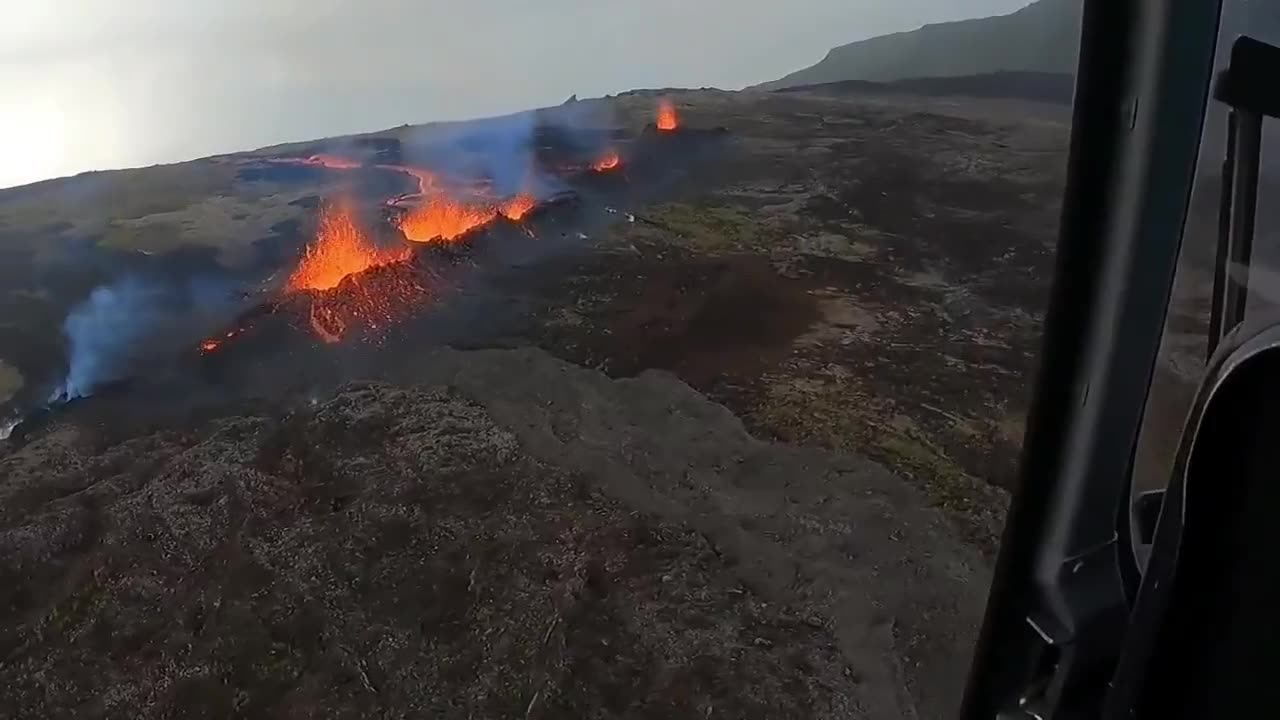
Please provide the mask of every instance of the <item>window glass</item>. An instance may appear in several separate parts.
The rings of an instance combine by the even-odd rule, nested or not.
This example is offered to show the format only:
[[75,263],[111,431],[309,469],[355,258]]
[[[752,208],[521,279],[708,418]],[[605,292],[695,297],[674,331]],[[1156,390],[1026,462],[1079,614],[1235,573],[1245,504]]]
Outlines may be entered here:
[[1078,0],[681,2],[315,0],[73,3],[0,4],[0,572],[0,716],[31,717],[950,717],[957,704],[982,616],[1035,376],[1061,208],[1080,17]]

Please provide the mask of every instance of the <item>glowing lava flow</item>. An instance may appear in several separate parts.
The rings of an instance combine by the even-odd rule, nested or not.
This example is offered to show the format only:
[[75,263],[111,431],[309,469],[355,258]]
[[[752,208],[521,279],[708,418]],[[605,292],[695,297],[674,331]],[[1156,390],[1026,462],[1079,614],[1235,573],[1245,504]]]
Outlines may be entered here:
[[677,130],[679,125],[677,113],[673,103],[668,99],[664,98],[659,101],[656,125],[659,131],[670,132]]
[[535,199],[532,195],[524,194],[519,194],[506,201],[499,209],[500,214],[509,219],[515,221],[519,221],[535,208],[537,203]]
[[[411,266],[412,248],[383,249],[371,242],[357,224],[351,211],[342,205],[327,205],[322,211],[314,241],[308,244],[301,259],[285,284],[285,298],[277,307],[292,307],[303,313],[316,335],[326,342],[337,342],[350,330],[380,331],[411,312],[430,297],[426,277]],[[242,325],[219,336],[205,339],[199,343],[200,353],[207,355],[219,351],[227,341],[245,332],[249,326]]]
[[341,207],[329,207],[323,212],[320,218],[316,240],[308,246],[299,264],[287,281],[287,288],[291,290],[328,290],[336,287],[348,276],[376,266],[407,259],[410,254],[409,249],[384,250],[369,242],[356,224],[349,209]]
[[618,168],[621,164],[621,159],[616,150],[611,149],[605,153],[602,157],[592,164],[592,169],[597,172],[606,172]]
[[422,203],[408,211],[399,221],[398,226],[409,240],[420,243],[441,242],[452,242],[472,231],[489,224],[501,216],[513,221],[519,221],[537,206],[537,201],[532,195],[520,194],[496,204],[488,200],[469,202],[440,195],[434,195],[425,199]]
[[[444,191],[434,173],[419,168],[386,164],[368,165],[338,156],[317,154],[304,158],[278,158],[270,162],[318,166],[333,170],[350,170],[366,167],[403,173],[416,181],[417,191],[392,198],[385,203],[390,207],[409,207],[397,224],[407,239],[417,243],[450,242],[501,217],[514,221],[522,220],[537,204],[536,198],[525,192],[500,202],[487,196],[489,186],[479,181],[466,191],[473,199],[467,200],[451,196]],[[295,275],[306,272],[302,284],[289,283],[292,289],[325,289],[335,286],[343,277],[370,265],[362,259],[368,254],[350,242],[345,241],[333,245],[326,253],[339,256],[307,268],[301,267]],[[337,236],[352,236],[354,225],[347,223],[348,229],[336,229]],[[371,264],[393,261],[398,258],[376,259]],[[343,271],[348,265],[360,267],[349,272]],[[324,281],[313,282],[313,277]]]
[[421,204],[411,210],[400,219],[399,227],[409,241],[423,243],[455,240],[468,232],[491,222],[498,213],[489,205],[469,205],[457,200],[440,195],[425,199]]
[[[285,283],[284,295],[268,312],[285,314],[307,323],[318,338],[329,343],[338,342],[349,334],[378,335],[436,297],[447,279],[430,266],[413,260],[415,252],[408,244],[394,249],[382,249],[363,232],[350,209],[340,205],[325,205],[319,220],[317,233]],[[525,192],[502,200],[491,195],[491,185],[477,180],[464,188],[440,183],[431,171],[396,165],[369,165],[337,156],[315,155],[305,158],[281,158],[270,162],[319,166],[336,170],[371,168],[401,172],[415,179],[417,191],[388,200],[385,204],[401,212],[397,225],[407,239],[416,243],[450,243],[463,240],[465,235],[503,218],[519,223],[539,206],[536,197]],[[244,325],[221,336],[210,337],[199,344],[201,354],[219,352],[228,340],[248,330]]]

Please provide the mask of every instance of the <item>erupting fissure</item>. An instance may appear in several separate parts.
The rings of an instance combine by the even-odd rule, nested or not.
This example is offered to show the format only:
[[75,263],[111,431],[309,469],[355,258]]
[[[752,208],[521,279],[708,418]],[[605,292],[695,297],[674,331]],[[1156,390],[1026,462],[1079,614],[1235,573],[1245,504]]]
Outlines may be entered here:
[[401,217],[398,224],[407,239],[414,242],[452,241],[494,219],[496,212],[492,208],[481,205],[472,205],[441,195],[435,195],[424,200]]
[[522,219],[531,211],[536,207],[536,200],[532,195],[526,194],[520,194],[515,196],[503,203],[499,210],[500,214],[512,221],[518,221]]
[[[306,298],[306,322],[322,341],[336,343],[350,332],[381,331],[402,318],[433,296],[424,269],[410,267],[413,249],[406,245],[394,248],[381,248],[364,233],[350,208],[340,203],[323,206],[314,240],[307,245],[297,265],[284,284],[286,294]],[[538,206],[535,197],[523,193],[500,202],[479,198],[466,202],[430,190],[417,206],[407,211],[397,223],[407,239],[420,243],[458,241],[468,233],[503,217],[519,222]],[[202,341],[198,347],[202,354],[212,354],[246,329],[242,327]],[[430,178],[424,170],[421,177]]]
[[663,98],[659,101],[657,115],[656,126],[659,131],[670,132],[677,130],[679,125],[678,116],[673,103],[668,98]]
[[[391,248],[380,246],[361,228],[351,207],[339,203],[323,205],[315,236],[284,283],[283,295],[266,314],[283,312],[293,316],[325,342],[337,342],[350,333],[382,330],[413,312],[416,307],[436,296],[443,279],[430,264],[414,260],[421,256],[406,242]],[[267,162],[321,167],[341,171],[378,170],[401,173],[414,181],[412,188],[383,202],[405,240],[415,244],[449,244],[465,242],[471,234],[501,220],[518,223],[527,235],[534,236],[527,222],[541,202],[528,190],[507,196],[496,193],[495,187],[511,184],[486,173],[438,174],[435,170],[317,153],[306,157],[271,158]],[[202,355],[220,351],[232,339],[249,331],[243,320],[238,328],[203,340],[198,347]],[[588,169],[602,174],[622,167],[623,159],[617,148],[605,146]],[[679,126],[673,103],[664,98],[659,101],[657,128],[671,132]],[[541,180],[535,168],[527,168],[522,188],[538,187]],[[584,171],[578,159],[568,172]]]
[[382,249],[368,240],[356,223],[351,211],[343,206],[330,206],[322,212],[315,241],[308,245],[299,264],[287,281],[289,290],[327,290],[337,287],[346,277],[373,267],[407,259],[410,254],[409,248]]
[[489,224],[500,216],[518,222],[536,207],[537,202],[532,195],[520,194],[497,204],[484,199],[467,202],[442,195],[435,195],[424,199],[422,203],[408,211],[399,221],[399,228],[410,241],[422,243],[455,241],[470,232]]

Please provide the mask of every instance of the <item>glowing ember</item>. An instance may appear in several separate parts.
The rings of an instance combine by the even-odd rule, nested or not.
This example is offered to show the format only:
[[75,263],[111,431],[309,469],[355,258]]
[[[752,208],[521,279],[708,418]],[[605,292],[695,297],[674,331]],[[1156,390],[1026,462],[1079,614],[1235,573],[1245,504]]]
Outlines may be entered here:
[[346,277],[373,267],[405,259],[409,256],[409,249],[384,250],[371,243],[356,224],[350,210],[340,207],[326,207],[321,217],[315,241],[308,246],[303,257],[286,284],[289,290],[327,290],[337,287]]
[[202,341],[199,346],[200,350],[203,354],[209,354],[219,349],[225,341],[233,338],[243,332],[244,328],[236,328],[226,332],[222,338],[209,338]]
[[485,205],[468,205],[448,197],[437,195],[429,198],[401,218],[398,226],[408,239],[414,242],[424,243],[438,241],[452,241],[469,232],[492,221],[497,213],[493,208]]
[[678,127],[679,123],[676,109],[670,100],[664,98],[659,101],[657,120],[657,129],[664,132],[668,132],[675,131]]
[[513,197],[505,202],[499,210],[500,214],[509,219],[515,221],[519,221],[532,210],[536,207],[536,200],[531,195],[525,194],[521,194]]
[[597,172],[606,172],[618,168],[621,164],[621,159],[616,150],[611,149],[592,165],[592,169]]

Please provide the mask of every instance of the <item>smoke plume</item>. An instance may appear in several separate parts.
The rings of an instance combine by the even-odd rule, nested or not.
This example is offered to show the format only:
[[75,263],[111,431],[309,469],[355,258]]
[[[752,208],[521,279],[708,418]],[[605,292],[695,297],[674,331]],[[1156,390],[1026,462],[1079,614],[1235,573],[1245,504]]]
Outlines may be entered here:
[[527,193],[541,200],[565,189],[562,181],[540,169],[536,160],[538,144],[553,136],[556,144],[563,147],[575,147],[589,156],[602,149],[607,141],[607,129],[613,122],[611,111],[603,104],[575,103],[567,106],[470,121],[445,128],[433,127],[424,129],[419,136],[409,138],[410,154],[409,164],[420,165],[458,181],[482,180],[491,183],[494,194],[501,197]]
[[51,395],[50,402],[66,401],[88,396],[104,384],[126,377],[140,368],[143,361],[160,351],[159,343],[164,339],[186,338],[213,318],[226,313],[232,302],[225,281],[209,278],[167,279],[127,276],[112,283],[95,288],[85,300],[71,310],[62,327],[68,344],[68,368],[66,377]]

